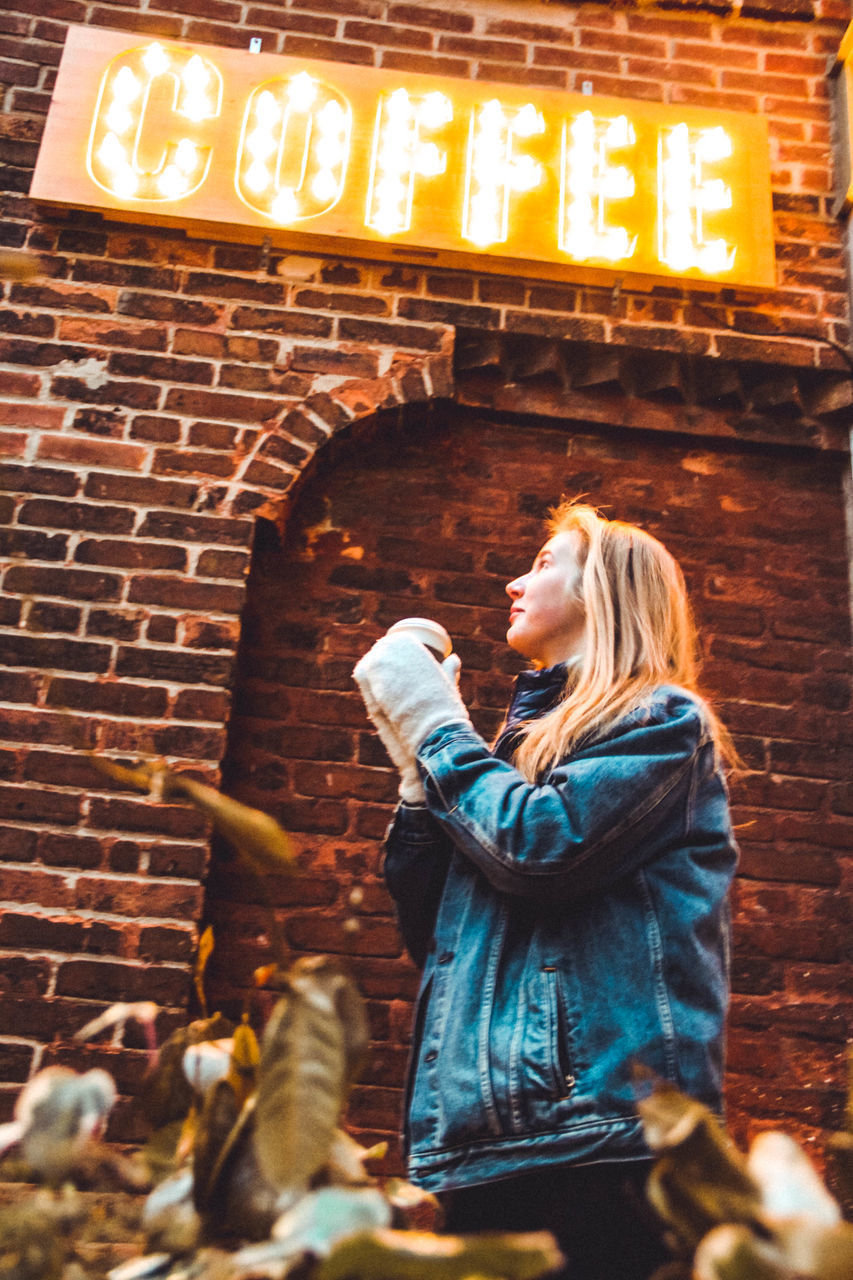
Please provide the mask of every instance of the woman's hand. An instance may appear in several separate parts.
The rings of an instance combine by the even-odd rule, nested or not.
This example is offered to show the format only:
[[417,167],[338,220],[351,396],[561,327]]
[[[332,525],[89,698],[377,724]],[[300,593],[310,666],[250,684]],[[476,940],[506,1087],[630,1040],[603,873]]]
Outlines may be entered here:
[[357,664],[353,673],[371,717],[392,757],[397,762],[375,717],[376,711],[390,728],[395,740],[395,751],[400,749],[413,760],[421,744],[436,728],[449,723],[462,723],[470,726],[470,719],[456,687],[460,662],[453,654],[442,664],[437,663],[424,646],[409,636],[399,634],[382,637]]
[[395,732],[391,724],[372,695],[367,683],[356,678],[369,716],[389,756],[400,774],[399,798],[408,805],[422,805],[425,801],[425,792],[418,772],[414,753],[408,750]]

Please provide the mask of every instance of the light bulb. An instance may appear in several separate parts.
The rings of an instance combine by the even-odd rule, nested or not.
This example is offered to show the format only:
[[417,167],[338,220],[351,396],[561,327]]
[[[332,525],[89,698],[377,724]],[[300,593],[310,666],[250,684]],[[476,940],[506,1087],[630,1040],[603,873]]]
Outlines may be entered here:
[[165,72],[170,67],[170,60],[164,49],[158,42],[154,42],[147,49],[142,59],[144,66],[152,78]]
[[308,111],[316,98],[317,90],[317,84],[307,72],[301,72],[292,78],[287,89],[287,95],[290,103],[295,110],[303,112]]
[[278,222],[284,224],[292,221],[298,216],[298,204],[293,188],[283,187],[279,192],[272,204],[270,212],[273,218]]

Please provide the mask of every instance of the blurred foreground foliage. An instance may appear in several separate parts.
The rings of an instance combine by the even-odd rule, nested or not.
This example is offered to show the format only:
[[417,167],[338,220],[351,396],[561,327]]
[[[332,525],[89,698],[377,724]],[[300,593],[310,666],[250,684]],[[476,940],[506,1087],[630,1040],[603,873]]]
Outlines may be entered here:
[[[107,1071],[79,1073],[57,1066],[42,1069],[22,1090],[12,1123],[0,1126],[0,1157],[6,1156],[6,1173],[43,1183],[0,1211],[0,1280],[95,1280],[83,1245],[109,1236],[103,1205],[114,1191],[129,1191],[144,1252],[107,1272],[110,1280],[400,1280],[536,1280],[564,1262],[550,1233],[455,1236],[414,1229],[428,1207],[433,1222],[440,1216],[434,1198],[403,1180],[373,1176],[367,1166],[385,1153],[385,1144],[365,1150],[342,1127],[349,1090],[361,1068],[369,1041],[364,1001],[340,962],[322,955],[281,962],[259,977],[279,995],[262,1029],[206,1013],[203,972],[214,941],[206,932],[199,947],[195,984],[204,1016],[179,1029],[158,1047],[154,1028],[159,1009],[152,1002],[114,1005],[76,1034],[82,1041],[134,1019],[144,1030],[152,1063],[138,1100],[151,1134],[144,1148],[128,1157],[103,1142],[103,1132],[118,1091]],[[673,1259],[654,1280],[853,1280],[853,1229],[801,1149],[783,1133],[764,1133],[743,1156],[708,1109],[661,1082],[648,1081],[637,1105],[656,1160],[649,1185],[650,1200],[670,1231]],[[198,806],[254,873],[295,871],[289,839],[275,821],[155,762],[130,770],[96,757],[95,764],[117,781],[143,789],[155,800],[180,795]],[[834,1142],[841,1177],[853,1197],[853,1081],[845,1131]],[[104,1193],[98,1210],[80,1187]]]

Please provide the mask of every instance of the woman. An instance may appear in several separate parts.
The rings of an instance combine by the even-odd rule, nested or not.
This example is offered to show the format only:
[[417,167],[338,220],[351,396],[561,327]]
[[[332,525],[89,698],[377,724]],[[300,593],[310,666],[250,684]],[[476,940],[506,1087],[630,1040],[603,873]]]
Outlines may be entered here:
[[728,892],[736,858],[722,764],[730,743],[696,688],[695,637],[681,571],[664,546],[636,527],[603,519],[590,506],[566,503],[551,514],[550,534],[529,572],[510,583],[509,644],[534,665],[517,679],[505,725],[491,750],[473,728],[454,682],[419,643],[404,635],[383,637],[361,661],[354,673],[374,723],[401,774],[401,801],[387,839],[385,873],[408,949],[423,971],[409,1075],[405,1139],[411,1176],[443,1199],[448,1230],[550,1230],[558,1237],[572,1280],[625,1280],[647,1276],[666,1255],[643,1194],[650,1158],[635,1107],[634,1072],[638,1064],[720,1111],[728,982]]

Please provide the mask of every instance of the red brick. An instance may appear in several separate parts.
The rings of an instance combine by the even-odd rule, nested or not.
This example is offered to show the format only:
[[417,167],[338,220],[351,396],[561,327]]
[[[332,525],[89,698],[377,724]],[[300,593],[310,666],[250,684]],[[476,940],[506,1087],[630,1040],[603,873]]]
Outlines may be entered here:
[[119,963],[114,961],[88,959],[84,960],[66,960],[59,965],[56,984],[57,995],[112,1001],[152,1000],[165,1006],[183,1005],[186,1001],[189,987],[189,979],[186,969],[167,965]]
[[27,595],[46,594],[75,599],[99,601],[118,599],[121,591],[121,580],[118,576],[65,568],[47,568],[34,565],[13,565],[6,573],[4,583],[6,590]]
[[8,310],[0,313],[0,331],[31,336],[44,337],[52,337],[56,331],[56,319],[49,315]]
[[130,431],[131,438],[149,441],[155,443],[167,443],[179,440],[181,433],[180,419],[141,414],[134,417]]
[[[337,27],[337,22],[335,18],[288,12],[266,7],[251,7],[248,12],[246,23],[247,27],[271,27],[289,30],[299,30],[334,37]],[[359,38],[353,34],[350,38]],[[360,11],[357,5],[355,11]]]
[[140,537],[171,538],[185,542],[201,542],[205,544],[236,545],[250,545],[254,528],[251,522],[242,518],[217,517],[200,514],[183,514],[164,511],[149,512],[139,531]]
[[[344,25],[343,32],[345,39],[369,43],[378,47],[392,47],[397,46],[410,48],[431,49],[433,37],[429,32],[407,27],[390,27],[384,24],[361,21],[346,21]],[[334,27],[329,34],[334,34]]]
[[61,430],[67,411],[63,406],[38,404],[23,402],[13,402],[2,400],[0,404],[0,426],[12,427],[25,425],[32,429],[51,431]]
[[37,375],[24,374],[16,371],[6,370],[3,375],[3,387],[5,396],[28,396],[37,397],[40,389],[40,380]]
[[227,715],[230,699],[226,693],[214,690],[194,689],[192,690],[179,690],[176,696],[174,711],[175,717],[182,719],[210,721],[214,723],[222,723]]
[[47,704],[61,708],[97,711],[124,716],[160,717],[165,713],[168,703],[167,690],[147,685],[135,685],[128,681],[84,681],[65,678],[53,678],[50,683],[47,694]]
[[158,881],[146,878],[138,879],[102,874],[96,875],[81,875],[76,885],[76,904],[81,910],[139,917],[151,917],[193,920],[200,914],[203,890],[200,884],[176,884],[174,880]]
[[[33,787],[1,785],[0,790],[0,815],[5,819],[54,823],[61,825],[74,825],[80,818],[80,797]],[[11,884],[8,888],[10,898],[15,896],[15,889]],[[32,900],[24,897],[23,901]]]
[[[70,503],[45,499],[35,499],[22,504],[18,518],[21,523],[49,527],[83,529],[91,531],[120,533],[131,531],[135,519],[134,512],[127,508],[106,506],[99,504]],[[77,477],[67,477],[76,484]]]
[[[29,631],[40,632],[52,631],[74,633],[78,630],[83,614],[82,610],[74,606],[57,604],[53,602],[35,601],[30,607],[25,623],[16,624]],[[18,602],[8,602],[14,604]]]
[[147,354],[143,355],[121,352],[110,356],[107,363],[109,371],[121,375],[157,379],[166,382],[179,382],[206,385],[210,385],[213,380],[213,371],[208,361],[192,361]]
[[92,441],[60,435],[46,435],[41,437],[38,443],[37,458],[110,468],[117,467],[129,470],[141,470],[144,465],[147,451],[144,446],[103,440]]
[[163,407],[179,414],[215,418],[225,418],[242,422],[264,422],[275,418],[280,402],[271,398],[242,396],[215,390],[204,391],[180,388],[169,388]]
[[107,288],[92,290],[85,290],[68,281],[55,281],[51,286],[37,285],[13,285],[11,291],[11,299],[13,303],[20,303],[24,305],[54,309],[69,309],[77,311],[109,312],[113,310],[115,299],[115,291]]
[[94,25],[106,27],[117,27],[122,30],[139,31],[153,36],[170,37],[178,37],[182,35],[182,22],[178,19],[158,14],[135,12],[128,12],[126,8],[116,10],[101,7],[92,9],[89,20]]
[[195,449],[186,451],[174,449],[157,449],[155,453],[151,470],[158,474],[190,474],[210,477],[214,476],[227,479],[234,474],[234,462],[231,457]]
[[384,69],[441,76],[468,77],[470,70],[470,64],[462,58],[409,51],[397,51],[391,50],[383,53],[382,64]]
[[96,829],[162,834],[171,840],[199,838],[206,832],[205,821],[188,806],[164,804],[118,798],[101,798],[96,796],[91,799],[90,825]]
[[194,507],[199,491],[198,485],[176,481],[170,481],[144,476],[133,476],[111,474],[107,471],[90,473],[85,486],[85,496],[94,499],[135,504],[146,507],[151,506],[169,507],[181,510]]
[[502,40],[476,38],[460,35],[441,35],[438,39],[438,49],[439,53],[461,54],[472,58],[489,58],[508,63],[525,62],[525,48],[523,44]]
[[439,9],[434,9],[412,5],[395,4],[390,7],[387,16],[390,23],[412,26],[422,26],[437,29],[471,32],[474,28],[474,20],[471,15]]
[[66,559],[68,540],[66,535],[50,535],[41,531],[36,531],[23,527],[7,527],[3,539],[5,555],[13,559],[23,559],[59,561]]
[[232,316],[232,328],[239,329],[317,337],[329,337],[333,329],[333,322],[329,317],[281,310],[250,307],[237,307]]
[[197,943],[197,930],[193,927],[176,928],[156,927],[143,927],[140,931],[138,951],[140,959],[147,961],[174,961],[189,964],[193,959]]
[[231,675],[232,663],[231,658],[152,648],[137,648],[125,645],[120,647],[116,661],[116,674],[121,677],[150,678],[171,683],[190,684],[227,685]]
[[0,636],[0,661],[10,665],[54,668],[58,670],[104,673],[110,664],[111,652],[109,646],[63,638],[19,634]]
[[194,300],[175,296],[139,293],[128,291],[120,295],[117,306],[118,313],[167,323],[188,324],[214,324],[221,313],[222,308]]

